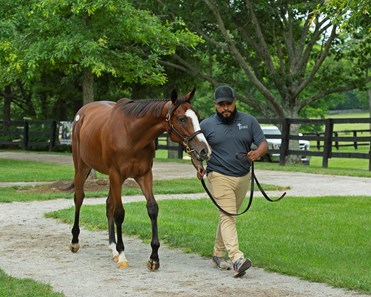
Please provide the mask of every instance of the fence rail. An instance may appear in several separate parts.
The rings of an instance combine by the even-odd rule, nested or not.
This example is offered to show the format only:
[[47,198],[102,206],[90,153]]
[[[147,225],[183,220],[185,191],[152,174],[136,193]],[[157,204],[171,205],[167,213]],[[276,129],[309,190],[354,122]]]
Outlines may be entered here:
[[21,121],[15,121],[5,122],[1,121],[0,134],[0,147],[17,147],[22,149],[27,150],[33,147],[46,147],[50,152],[57,144],[57,121],[53,120],[41,121],[43,120],[25,120]]
[[[371,134],[364,136],[359,136],[358,132],[365,132],[370,131],[365,129],[359,130],[348,130],[334,131],[334,125],[339,124],[368,124],[371,128],[371,118],[363,118],[325,119],[259,119],[260,124],[272,124],[281,127],[282,134],[281,137],[281,146],[279,150],[273,150],[273,152],[280,154],[280,165],[284,165],[286,161],[286,157],[290,155],[309,156],[315,156],[322,157],[322,168],[328,168],[328,160],[331,158],[344,158],[367,159],[369,164],[369,171],[371,171]],[[291,125],[304,125],[302,124],[315,125],[319,127],[324,127],[324,132],[312,133],[313,134],[294,135],[290,134],[290,129]],[[294,150],[290,149],[290,140],[305,140],[317,142],[317,151],[313,150],[306,151],[300,150]],[[339,149],[342,146],[349,146],[351,145],[357,147],[360,145],[368,145],[369,149],[368,153],[354,152],[334,152],[333,148]],[[352,135],[346,135],[345,132],[353,132]],[[339,135],[341,131],[342,135],[340,137]]]
[[[280,165],[284,165],[288,156],[292,155],[303,156],[315,156],[322,157],[322,167],[327,169],[329,158],[344,158],[369,159],[369,170],[371,171],[371,129],[353,130],[344,130],[334,131],[334,125],[339,124],[344,124],[367,123],[371,128],[371,118],[326,119],[286,119],[259,119],[260,124],[270,124],[278,126],[282,132],[281,136],[276,137],[281,139],[281,145],[279,150],[270,149],[270,153],[280,153]],[[69,122],[58,122],[54,120],[43,121],[27,120],[6,122],[0,121],[0,147],[17,147],[26,150],[36,147],[44,147],[50,151],[61,145],[70,144],[70,138],[71,134]],[[178,159],[183,157],[182,146],[172,143],[168,138],[166,133],[157,138],[155,143],[157,149],[163,149],[177,152]],[[302,124],[314,125],[318,126],[319,132],[309,133],[305,133],[301,135],[296,135],[290,134],[291,125],[304,125]],[[316,143],[315,149],[307,151],[290,149],[290,143],[294,140],[308,140]],[[369,146],[369,153],[354,152],[345,152],[333,151],[345,146],[353,147],[356,151],[359,146]]]

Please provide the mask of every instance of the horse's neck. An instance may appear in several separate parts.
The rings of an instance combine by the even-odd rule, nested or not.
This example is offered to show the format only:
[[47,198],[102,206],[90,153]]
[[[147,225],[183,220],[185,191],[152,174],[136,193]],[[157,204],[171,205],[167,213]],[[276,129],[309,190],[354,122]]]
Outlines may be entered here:
[[142,119],[145,121],[138,120],[141,121],[139,125],[143,125],[141,128],[142,131],[141,138],[146,138],[148,143],[152,142],[155,139],[166,131],[167,131],[168,126],[168,122],[166,121],[167,115],[168,114],[171,107],[171,101],[168,101],[165,105],[162,112],[161,116],[157,118],[146,119]]
[[146,120],[138,119],[138,122],[133,125],[131,133],[132,133],[132,138],[135,143],[141,142],[145,145],[147,145],[155,140],[155,139],[166,131],[166,123],[165,119],[158,119],[151,121]]

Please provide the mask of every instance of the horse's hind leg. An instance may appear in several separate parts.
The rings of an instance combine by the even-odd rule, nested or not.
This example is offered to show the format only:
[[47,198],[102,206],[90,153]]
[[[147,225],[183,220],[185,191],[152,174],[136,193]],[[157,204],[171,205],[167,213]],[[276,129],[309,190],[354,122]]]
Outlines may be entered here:
[[74,222],[72,230],[72,238],[71,242],[69,246],[70,250],[75,253],[79,250],[80,246],[78,237],[80,232],[79,224],[80,210],[83,202],[84,196],[84,185],[85,181],[91,170],[91,168],[84,166],[79,166],[79,170],[75,168],[74,187],[75,192],[74,195],[75,213]]
[[108,222],[109,243],[109,246],[112,251],[112,255],[114,262],[118,262],[119,253],[117,251],[116,247],[116,243],[114,221],[114,206],[112,197],[111,192],[109,189],[109,193],[106,202],[106,214]]
[[160,266],[159,255],[158,257],[158,252],[160,245],[158,234],[158,228],[157,221],[159,208],[152,191],[152,172],[149,172],[148,174],[140,178],[135,179],[141,188],[143,193],[146,198],[147,202],[146,206],[148,215],[151,221],[152,231],[151,245],[152,251],[149,259],[147,263],[147,268],[152,271],[158,270]]

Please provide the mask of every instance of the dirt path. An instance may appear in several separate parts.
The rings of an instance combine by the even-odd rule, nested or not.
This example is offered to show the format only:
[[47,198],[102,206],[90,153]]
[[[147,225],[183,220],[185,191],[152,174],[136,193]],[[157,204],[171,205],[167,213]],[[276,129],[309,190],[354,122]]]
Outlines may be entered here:
[[[296,278],[268,272],[253,266],[242,279],[234,279],[230,271],[220,271],[211,267],[208,259],[192,254],[186,254],[178,250],[170,249],[163,245],[160,249],[161,269],[157,272],[149,272],[146,267],[146,262],[150,253],[150,245],[132,237],[125,238],[126,252],[130,265],[129,269],[119,270],[111,259],[111,254],[107,244],[107,232],[93,232],[82,229],[80,238],[82,247],[77,254],[72,254],[68,249],[71,226],[44,217],[44,213],[73,206],[72,200],[57,199],[59,200],[37,202],[0,204],[0,267],[7,273],[15,277],[30,278],[52,285],[54,290],[63,292],[67,296],[89,297],[114,296],[256,296],[278,296],[329,296],[334,297],[347,296],[369,296],[330,287],[324,284],[303,281]],[[204,193],[190,196],[184,195],[158,195],[156,199],[189,199],[205,197]],[[155,176],[168,176],[170,166],[163,165],[166,169],[160,169],[155,163]],[[84,204],[103,204],[105,199],[86,199]],[[125,202],[143,200],[143,197],[125,197]],[[195,175],[190,166],[187,171],[181,172],[182,176]],[[293,177],[285,177],[281,183],[294,183]],[[317,185],[326,181],[317,179]],[[367,180],[356,180],[361,184]],[[370,188],[367,193],[371,194]]]

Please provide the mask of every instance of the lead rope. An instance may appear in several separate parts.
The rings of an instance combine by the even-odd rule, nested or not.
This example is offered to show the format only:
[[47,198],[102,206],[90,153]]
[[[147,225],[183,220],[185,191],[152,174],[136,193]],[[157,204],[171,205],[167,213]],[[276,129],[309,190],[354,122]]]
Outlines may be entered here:
[[286,193],[285,191],[279,198],[275,199],[271,199],[266,193],[259,182],[255,174],[254,169],[254,162],[251,162],[251,176],[250,195],[248,205],[244,211],[240,213],[229,213],[219,206],[215,199],[207,187],[203,178],[201,180],[202,185],[209,197],[218,209],[225,214],[229,216],[238,216],[243,214],[247,212],[250,208],[253,200],[254,190],[254,181],[255,181],[264,198],[270,202],[275,202],[279,201],[285,197]]

